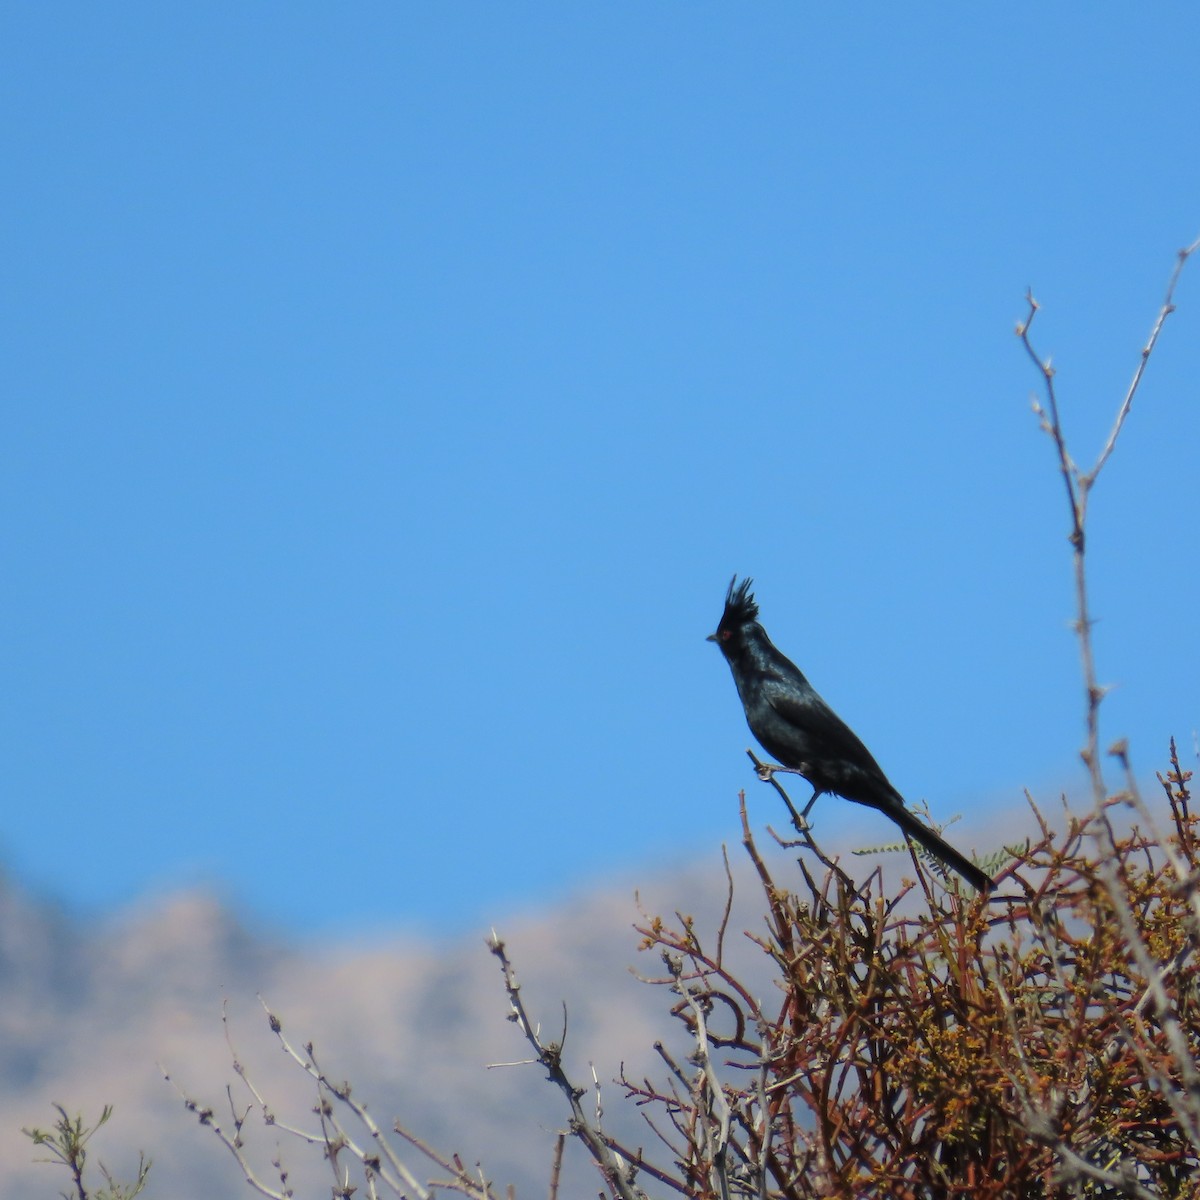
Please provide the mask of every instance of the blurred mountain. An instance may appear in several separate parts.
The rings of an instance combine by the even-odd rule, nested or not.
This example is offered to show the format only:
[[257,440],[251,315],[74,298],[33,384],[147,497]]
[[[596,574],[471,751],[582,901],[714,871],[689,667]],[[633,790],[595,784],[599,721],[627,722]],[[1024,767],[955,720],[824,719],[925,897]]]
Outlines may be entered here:
[[[302,947],[253,932],[211,893],[192,891],[147,900],[103,924],[84,923],[0,880],[0,1200],[56,1195],[69,1185],[66,1170],[35,1162],[40,1153],[20,1130],[52,1127],[54,1101],[92,1121],[108,1103],[115,1115],[92,1142],[91,1155],[123,1180],[133,1179],[140,1149],[154,1160],[148,1196],[223,1200],[252,1195],[232,1155],[188,1111],[165,1075],[231,1125],[226,1086],[233,1082],[241,1113],[251,1098],[232,1070],[233,1051],[280,1121],[315,1130],[313,1084],[279,1048],[257,996],[269,1003],[297,1049],[310,1042],[331,1077],[348,1080],[385,1130],[397,1119],[437,1148],[481,1164],[489,1177],[524,1196],[545,1194],[554,1133],[566,1124],[565,1102],[535,1065],[496,1066],[529,1058],[528,1048],[510,1021],[498,964],[479,935],[439,944],[412,939],[373,945]],[[530,1009],[557,1040],[567,1007],[566,1065],[576,1082],[587,1084],[592,1061],[604,1088],[606,1124],[645,1142],[645,1128],[612,1082],[624,1062],[633,1073],[654,1069],[653,1041],[670,1034],[670,994],[640,982],[631,972],[640,939],[630,926],[639,917],[632,886],[615,886],[580,896],[549,914],[514,919],[502,930]],[[252,1113],[246,1124],[247,1152],[265,1181],[278,1186],[269,1163],[281,1152],[297,1197],[328,1195],[332,1179],[317,1150],[269,1129]],[[683,904],[715,926],[724,898],[718,861],[705,871],[679,871],[659,881],[666,916]],[[576,1148],[565,1180],[596,1191],[596,1175]],[[660,961],[637,964],[648,975],[662,974]],[[419,1158],[406,1148],[401,1153],[414,1168]]]

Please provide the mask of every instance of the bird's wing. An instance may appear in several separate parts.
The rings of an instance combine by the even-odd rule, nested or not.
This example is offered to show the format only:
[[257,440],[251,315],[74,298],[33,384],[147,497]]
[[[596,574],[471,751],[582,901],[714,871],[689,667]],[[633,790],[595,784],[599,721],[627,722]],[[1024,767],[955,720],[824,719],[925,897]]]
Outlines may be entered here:
[[790,682],[767,678],[762,681],[762,692],[771,708],[784,720],[801,731],[822,748],[822,757],[836,757],[865,766],[871,764],[882,778],[882,771],[861,741],[810,685],[806,691],[800,691]]

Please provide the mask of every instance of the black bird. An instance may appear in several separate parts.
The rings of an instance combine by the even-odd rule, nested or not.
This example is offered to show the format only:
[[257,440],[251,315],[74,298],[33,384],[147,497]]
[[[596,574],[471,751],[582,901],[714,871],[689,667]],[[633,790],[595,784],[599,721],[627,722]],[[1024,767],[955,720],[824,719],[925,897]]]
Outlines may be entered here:
[[729,664],[751,731],[764,748],[784,767],[803,776],[815,789],[804,814],[822,793],[832,793],[881,811],[917,842],[983,893],[995,889],[995,883],[982,871],[908,811],[903,800],[864,745],[815,690],[800,670],[774,647],[760,623],[749,577],[738,586],[736,574],[728,589],[724,612],[716,631],[707,639],[716,643]]

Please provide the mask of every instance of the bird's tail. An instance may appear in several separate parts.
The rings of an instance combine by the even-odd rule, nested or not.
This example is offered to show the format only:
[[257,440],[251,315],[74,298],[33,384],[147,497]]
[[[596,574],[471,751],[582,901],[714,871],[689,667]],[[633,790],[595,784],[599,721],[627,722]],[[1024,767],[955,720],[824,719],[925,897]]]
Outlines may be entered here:
[[995,882],[976,865],[955,849],[939,835],[924,824],[900,804],[893,808],[889,807],[888,813],[905,832],[939,860],[959,874],[978,891],[985,894],[997,888]]

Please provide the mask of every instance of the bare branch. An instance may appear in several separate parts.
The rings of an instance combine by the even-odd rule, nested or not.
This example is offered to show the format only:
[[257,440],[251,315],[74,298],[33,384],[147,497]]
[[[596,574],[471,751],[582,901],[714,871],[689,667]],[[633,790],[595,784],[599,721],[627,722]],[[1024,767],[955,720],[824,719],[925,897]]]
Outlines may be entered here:
[[1030,339],[1030,330],[1039,307],[1031,291],[1025,296],[1030,307],[1026,318],[1015,331],[1041,376],[1046,396],[1045,409],[1035,399],[1033,407],[1041,426],[1054,443],[1067,496],[1071,523],[1069,540],[1072,547],[1076,605],[1075,627],[1079,642],[1085,689],[1085,717],[1086,739],[1081,755],[1089,773],[1094,803],[1101,804],[1107,793],[1099,751],[1099,709],[1106,690],[1097,683],[1085,563],[1087,507],[1091,489],[1112,453],[1166,319],[1174,309],[1174,292],[1185,263],[1200,245],[1200,238],[1179,252],[1166,293],[1107,440],[1091,470],[1082,473],[1069,454],[1061,424],[1053,366],[1036,351]]
[[643,1200],[633,1185],[633,1173],[628,1164],[619,1161],[603,1132],[589,1121],[580,1102],[585,1092],[570,1081],[562,1065],[563,1044],[543,1043],[525,1008],[520,987],[503,942],[494,931],[486,943],[500,963],[511,1010],[510,1016],[532,1047],[540,1064],[546,1069],[548,1078],[555,1083],[566,1098],[571,1111],[570,1131],[584,1143],[606,1182],[622,1200]]

